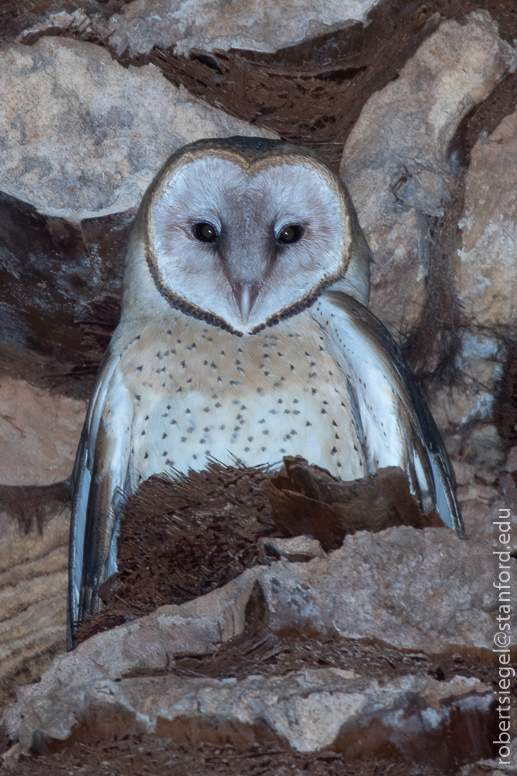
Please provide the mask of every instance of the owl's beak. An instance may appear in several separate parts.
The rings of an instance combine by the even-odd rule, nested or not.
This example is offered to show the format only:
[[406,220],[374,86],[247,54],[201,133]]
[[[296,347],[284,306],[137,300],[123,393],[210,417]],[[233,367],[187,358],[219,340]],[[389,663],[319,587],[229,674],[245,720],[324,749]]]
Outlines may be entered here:
[[244,283],[234,283],[232,286],[232,290],[244,325],[247,325],[251,311],[256,300],[260,290],[260,286],[256,284]]

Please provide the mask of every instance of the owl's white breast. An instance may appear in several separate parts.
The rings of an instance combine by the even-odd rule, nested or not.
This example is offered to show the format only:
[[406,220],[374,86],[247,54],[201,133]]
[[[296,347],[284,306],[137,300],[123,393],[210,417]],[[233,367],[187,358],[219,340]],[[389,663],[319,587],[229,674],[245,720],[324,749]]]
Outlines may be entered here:
[[[307,311],[254,336],[238,337],[178,313],[173,313],[166,323],[148,320],[133,324],[130,337],[119,337],[115,346],[121,354],[119,368],[123,375],[122,381],[133,405],[130,462],[131,485],[133,490],[153,474],[175,469],[186,473],[189,468],[200,470],[206,465],[208,455],[228,465],[237,457],[249,466],[267,463],[280,465],[284,455],[300,455],[346,480],[364,476],[367,470],[355,426],[344,379],[328,350],[325,337]],[[116,416],[116,398],[115,394],[107,398],[112,414]]]

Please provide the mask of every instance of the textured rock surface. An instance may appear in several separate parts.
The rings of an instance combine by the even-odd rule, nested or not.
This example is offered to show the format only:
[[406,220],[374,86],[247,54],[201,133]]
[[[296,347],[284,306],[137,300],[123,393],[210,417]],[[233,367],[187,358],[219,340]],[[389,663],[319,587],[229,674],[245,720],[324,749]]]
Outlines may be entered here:
[[0,381],[0,485],[47,485],[67,478],[71,475],[77,447],[86,411],[86,402],[56,395],[31,386],[24,381],[2,377]]
[[[50,720],[54,713],[55,693],[60,694],[67,688],[67,704],[76,704],[83,697],[86,685],[96,680],[114,680],[132,672],[166,670],[176,653],[202,654],[211,650],[219,641],[226,641],[242,632],[245,620],[245,609],[257,572],[251,570],[221,589],[181,606],[162,607],[154,614],[129,624],[94,636],[71,652],[59,657],[37,685],[28,686],[19,690],[19,701],[6,712],[5,722],[11,735],[16,738],[21,720],[33,703],[45,705]],[[27,728],[27,736],[32,736],[31,724]]]
[[[494,421],[495,399],[499,390],[502,363],[506,355],[504,346],[494,338],[475,331],[464,333],[461,349],[456,359],[456,366],[460,376],[457,385],[437,387],[432,391],[430,404],[434,416],[444,436],[446,444],[453,461],[458,486],[457,493],[468,535],[472,538],[484,535],[489,537],[495,533],[489,516],[497,514],[499,508],[509,507],[514,508],[517,502],[509,500],[502,490],[501,473],[505,464],[506,454]],[[512,547],[517,541],[514,531],[512,535]]]
[[290,623],[323,631],[336,631],[342,636],[357,638],[374,637],[403,649],[421,649],[430,654],[472,648],[490,649],[496,596],[490,589],[492,576],[490,544],[461,542],[453,532],[442,529],[417,530],[404,527],[385,531],[377,535],[362,532],[346,538],[342,548],[325,559],[298,565],[274,566],[263,578],[263,585],[269,605],[271,627],[278,630]]
[[247,740],[286,740],[296,751],[312,751],[333,746],[339,749],[339,738],[353,739],[359,729],[378,726],[385,728],[362,743],[356,740],[354,755],[359,757],[389,741],[402,752],[425,742],[426,720],[431,741],[433,728],[449,728],[451,714],[460,717],[470,710],[486,715],[491,699],[490,689],[477,680],[457,677],[448,682],[441,682],[426,676],[407,676],[382,685],[340,669],[320,669],[276,678],[252,677],[242,680],[186,679],[174,676],[128,679],[116,683],[108,680],[91,681],[75,699],[68,692],[60,697],[48,697],[39,706],[37,712],[24,720],[20,741],[25,752],[31,746],[38,748],[38,740],[66,739],[76,723],[75,737],[93,738],[109,725],[119,728],[119,734],[143,732],[196,742],[205,738],[204,727],[210,726],[212,742],[219,743]]
[[515,323],[517,316],[517,299],[515,293],[517,282],[517,269],[515,259],[517,247],[517,172],[517,113],[512,113],[503,120],[490,136],[482,135],[471,152],[471,161],[466,177],[465,207],[460,223],[462,231],[462,245],[458,255],[458,286],[466,315],[479,325],[490,327],[507,326]]
[[389,327],[395,335],[408,330],[418,321],[424,300],[432,222],[448,207],[455,177],[454,160],[449,159],[449,144],[461,120],[473,106],[488,96],[500,77],[513,61],[514,51],[499,38],[496,26],[487,13],[470,13],[464,25],[454,21],[443,22],[432,36],[424,42],[401,71],[398,78],[368,100],[346,143],[341,166],[341,174],[350,189],[364,230],[373,252],[371,308]]
[[325,557],[325,553],[317,540],[304,536],[298,536],[289,539],[275,538],[269,538],[260,540],[260,547],[259,560],[262,561],[267,558],[271,560],[285,559],[288,562],[305,562],[317,558]]
[[2,159],[0,177],[2,190],[35,206],[44,213],[81,219],[127,210],[138,206],[142,195],[161,165],[175,149],[189,142],[204,137],[238,134],[253,135],[267,134],[202,103],[166,81],[158,69],[152,66],[126,69],[112,59],[107,51],[92,44],[58,38],[43,38],[33,46],[13,45],[0,52],[0,88],[5,97],[0,108],[0,125],[3,136]]
[[29,747],[37,717],[39,726],[45,707],[49,725],[66,732],[51,735],[65,737],[72,723],[69,710],[64,723],[60,713],[55,713],[56,700],[67,686],[67,702],[75,708],[82,702],[87,685],[96,680],[115,680],[142,670],[158,672],[168,669],[177,653],[203,654],[220,642],[233,638],[243,631],[248,603],[255,582],[259,583],[265,597],[266,617],[271,631],[330,634],[351,638],[375,638],[406,650],[424,650],[429,654],[491,650],[496,597],[491,585],[493,574],[490,544],[468,545],[447,529],[426,529],[422,531],[404,527],[373,535],[363,532],[347,538],[343,547],[324,558],[305,563],[279,562],[268,568],[258,567],[250,569],[221,589],[182,605],[161,607],[152,615],[94,636],[69,653],[58,658],[39,684],[19,690],[19,702],[7,711],[4,721],[14,739],[19,735]]
[[16,685],[34,681],[49,667],[55,655],[65,650],[66,634],[66,590],[67,584],[69,512],[63,511],[50,520],[41,533],[34,531],[28,535],[23,535],[10,515],[0,511],[0,708],[13,699]]
[[[511,342],[517,311],[515,299],[515,253],[517,248],[515,194],[517,186],[516,166],[517,148],[515,133],[517,114],[513,113],[505,118],[490,135],[482,132],[471,152],[470,164],[465,176],[465,202],[460,222],[462,242],[456,257],[459,295],[468,326],[456,364],[463,375],[462,384],[449,392],[441,391],[433,402],[440,423],[447,414],[447,422],[441,426],[451,431],[450,450],[465,450],[465,437],[468,436],[469,460],[457,465],[461,499],[465,502],[464,514],[479,514],[482,502],[488,511],[507,506],[515,507],[514,489],[501,494],[499,474],[504,465],[505,453],[498,431],[504,431],[506,445],[514,443],[515,427],[508,415],[513,400],[512,395],[501,401],[501,379],[514,357]],[[507,373],[503,380],[503,391],[512,391],[512,375]],[[500,421],[499,430],[494,424],[494,417]],[[467,435],[461,431],[462,427],[469,430]],[[482,531],[482,519],[477,520]]]
[[[270,52],[328,32],[356,21],[363,21],[376,0],[335,0],[317,5],[307,0],[288,0],[279,7],[273,0],[242,2],[238,0],[211,2],[207,0],[139,0],[130,2],[104,22],[93,20],[93,26],[99,30],[119,55],[128,52],[130,56],[148,53],[153,47],[172,48],[176,54],[188,55],[190,49],[207,50],[238,48],[264,52]],[[47,24],[64,26],[74,14],[63,14],[58,18],[50,19]],[[72,23],[81,24],[77,16]]]
[[[124,767],[123,776],[139,776],[151,767],[153,776],[168,776],[172,773],[187,773],[191,776],[253,776],[266,772],[269,776],[301,775],[308,773],[313,776],[391,776],[395,770],[398,776],[443,776],[445,768],[384,760],[375,757],[352,761],[340,752],[325,750],[309,753],[300,753],[277,741],[260,743],[247,740],[235,744],[179,743],[170,738],[158,738],[152,735],[135,734],[94,746],[79,743],[52,755],[38,757],[37,763],[32,759],[20,762],[9,772],[16,776],[34,776],[36,766],[38,776],[54,776],[59,767],[69,776],[82,776],[85,772],[121,774],[120,763]],[[483,762],[482,771],[478,765],[463,766],[469,770],[461,771],[461,776],[505,776],[494,764]],[[457,764],[457,757],[447,764],[447,771]],[[15,752],[14,747],[9,758],[11,768]],[[432,757],[441,751],[439,747],[434,747]]]

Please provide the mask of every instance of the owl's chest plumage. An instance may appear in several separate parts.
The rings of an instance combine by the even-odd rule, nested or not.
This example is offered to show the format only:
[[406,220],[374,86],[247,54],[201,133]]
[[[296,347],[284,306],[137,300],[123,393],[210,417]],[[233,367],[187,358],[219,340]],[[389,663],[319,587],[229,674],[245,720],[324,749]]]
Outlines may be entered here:
[[[122,382],[133,408],[131,431],[130,476],[132,490],[153,474],[166,471],[172,467],[182,472],[205,467],[208,455],[224,463],[232,463],[235,456],[249,466],[266,463],[281,464],[284,455],[300,455],[345,479],[361,478],[366,472],[364,458],[354,423],[345,377],[328,351],[326,339],[317,323],[306,312],[254,336],[239,337],[182,315],[168,323],[166,328],[155,325],[133,330],[128,342],[120,346],[121,358],[118,368],[123,374]],[[110,399],[107,421],[116,414],[116,398],[115,394]]]

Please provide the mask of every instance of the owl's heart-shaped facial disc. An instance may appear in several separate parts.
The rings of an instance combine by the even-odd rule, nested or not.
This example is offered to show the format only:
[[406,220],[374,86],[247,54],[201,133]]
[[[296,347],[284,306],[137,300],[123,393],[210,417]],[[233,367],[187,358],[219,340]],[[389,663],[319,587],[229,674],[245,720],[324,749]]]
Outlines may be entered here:
[[250,162],[238,153],[217,149],[210,151],[194,151],[181,157],[158,182],[149,200],[147,258],[152,277],[161,294],[175,307],[239,334],[252,334],[309,306],[324,289],[344,275],[349,261],[352,229],[344,193],[339,181],[325,165],[311,158],[295,154],[272,156]]

